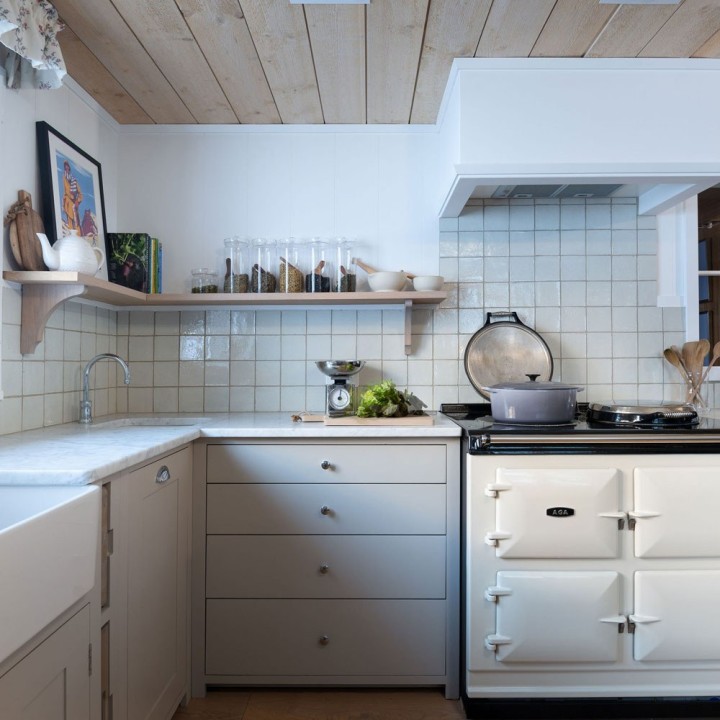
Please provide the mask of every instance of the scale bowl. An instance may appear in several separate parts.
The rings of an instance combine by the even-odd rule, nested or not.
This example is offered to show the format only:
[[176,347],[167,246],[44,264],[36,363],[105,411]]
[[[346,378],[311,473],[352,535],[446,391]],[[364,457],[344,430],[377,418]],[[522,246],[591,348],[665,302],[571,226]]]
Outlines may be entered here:
[[325,361],[316,361],[316,365],[321,372],[327,376],[334,378],[337,377],[348,377],[356,374],[361,371],[365,364],[365,361],[351,360],[327,360]]

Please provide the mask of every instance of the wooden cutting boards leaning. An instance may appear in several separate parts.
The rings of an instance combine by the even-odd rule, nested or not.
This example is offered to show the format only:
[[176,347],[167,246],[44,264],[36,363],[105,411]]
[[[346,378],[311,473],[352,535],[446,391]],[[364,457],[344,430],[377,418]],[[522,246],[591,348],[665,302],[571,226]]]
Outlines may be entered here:
[[11,251],[14,259],[20,269],[30,271],[47,269],[42,257],[42,251],[40,243],[36,236],[37,232],[44,233],[44,225],[41,217],[32,207],[32,198],[28,191],[18,190],[18,201],[11,206],[4,220],[4,224],[9,227],[9,239]]

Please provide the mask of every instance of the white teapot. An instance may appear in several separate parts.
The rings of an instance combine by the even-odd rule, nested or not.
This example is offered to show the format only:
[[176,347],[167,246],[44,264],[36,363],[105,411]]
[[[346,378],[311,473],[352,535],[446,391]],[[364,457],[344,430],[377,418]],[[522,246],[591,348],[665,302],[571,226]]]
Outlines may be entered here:
[[52,245],[44,234],[36,233],[42,247],[42,257],[49,270],[68,271],[77,272],[94,276],[105,262],[105,254],[103,250],[88,243],[86,239],[79,235],[76,230],[71,230],[69,235],[65,236]]

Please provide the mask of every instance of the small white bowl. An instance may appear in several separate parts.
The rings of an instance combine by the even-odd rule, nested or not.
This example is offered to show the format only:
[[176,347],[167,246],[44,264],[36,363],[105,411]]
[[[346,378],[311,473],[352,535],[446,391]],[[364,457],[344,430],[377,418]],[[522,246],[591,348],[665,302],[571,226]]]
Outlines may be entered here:
[[437,275],[418,275],[413,280],[413,285],[416,291],[426,292],[429,291],[438,291],[443,289],[444,281],[444,277]]
[[404,288],[407,281],[407,277],[405,273],[401,272],[385,271],[378,271],[368,275],[368,282],[372,291],[379,292],[383,292],[400,291]]

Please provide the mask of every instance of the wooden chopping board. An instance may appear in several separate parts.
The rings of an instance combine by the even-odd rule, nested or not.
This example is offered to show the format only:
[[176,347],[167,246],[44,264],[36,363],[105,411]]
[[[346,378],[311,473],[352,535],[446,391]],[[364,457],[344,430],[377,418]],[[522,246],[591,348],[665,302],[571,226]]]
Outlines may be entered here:
[[42,251],[40,243],[36,236],[37,232],[44,233],[44,225],[41,217],[32,207],[32,199],[30,193],[21,189],[18,193],[18,201],[10,209],[4,223],[9,224],[9,241],[13,257],[22,270],[43,270],[47,269],[42,257]]

